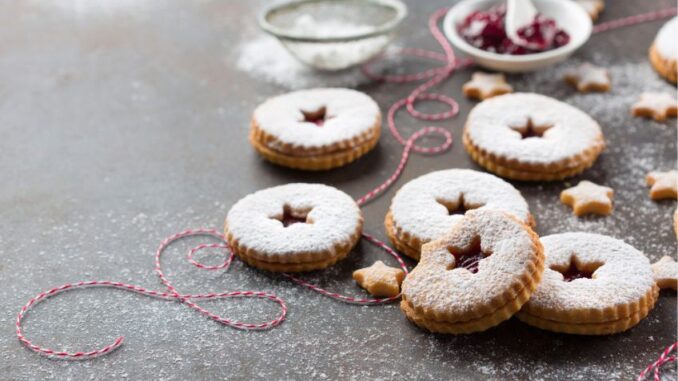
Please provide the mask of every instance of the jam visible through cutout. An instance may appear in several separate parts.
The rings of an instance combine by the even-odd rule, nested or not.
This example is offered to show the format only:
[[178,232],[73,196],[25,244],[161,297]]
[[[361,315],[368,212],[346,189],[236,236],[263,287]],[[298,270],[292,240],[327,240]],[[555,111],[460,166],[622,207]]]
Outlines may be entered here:
[[326,108],[324,106],[315,111],[305,111],[301,110],[304,117],[304,122],[314,123],[317,127],[322,127],[328,119],[331,119],[331,117],[328,117],[326,113]]
[[308,212],[300,213],[294,213],[289,206],[285,205],[283,209],[283,214],[280,220],[284,227],[288,227],[294,224],[301,223],[308,223],[307,218]]
[[584,270],[582,266],[573,258],[570,262],[569,268],[565,269],[552,268],[552,269],[561,273],[565,282],[570,282],[576,279],[591,279],[593,274],[600,266],[600,264],[596,264]]
[[458,201],[456,203],[452,203],[448,201],[439,199],[436,201],[447,209],[449,215],[463,215],[469,210],[480,208],[483,204],[477,204],[475,205],[467,203],[464,198],[463,192],[459,197]]
[[480,237],[474,237],[471,243],[468,247],[463,249],[452,247],[448,248],[449,252],[455,257],[455,266],[447,269],[451,270],[455,268],[464,268],[474,274],[478,272],[479,268],[479,264],[481,260],[490,255],[490,253],[484,253],[481,249],[481,242]]
[[527,124],[523,126],[510,126],[511,129],[520,133],[521,135],[521,139],[537,138],[541,138],[547,130],[553,126],[551,125],[541,125],[541,126],[534,124],[531,118],[527,118]]

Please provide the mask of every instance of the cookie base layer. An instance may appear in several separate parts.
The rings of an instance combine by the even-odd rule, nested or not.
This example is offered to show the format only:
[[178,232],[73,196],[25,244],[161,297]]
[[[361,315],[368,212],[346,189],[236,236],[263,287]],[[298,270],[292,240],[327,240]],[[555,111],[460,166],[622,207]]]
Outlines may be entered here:
[[393,244],[397,250],[403,253],[409,257],[418,261],[420,258],[420,249],[421,245],[419,242],[418,249],[408,245],[408,244],[400,240],[397,235],[393,223],[392,214],[389,210],[385,218],[385,226],[387,235],[390,240]]
[[[541,274],[539,271],[535,276],[533,281],[528,284],[518,295],[514,300],[510,301],[494,312],[488,315],[475,319],[458,322],[448,322],[431,319],[424,314],[417,311],[405,300],[401,301],[401,309],[409,320],[418,326],[433,332],[451,334],[465,334],[484,331],[495,326],[508,319],[519,311],[529,298],[536,288],[541,278]],[[543,270],[543,261],[541,264]]]
[[494,162],[479,152],[475,148],[464,135],[463,142],[465,147],[472,159],[485,169],[501,177],[515,180],[526,181],[556,181],[575,176],[581,173],[592,166],[598,156],[598,152],[591,158],[581,163],[574,167],[552,172],[523,171],[502,166]]
[[620,319],[607,322],[595,323],[567,323],[539,318],[522,311],[518,312],[516,315],[518,319],[529,325],[545,330],[564,333],[582,335],[608,335],[622,332],[628,330],[636,325],[649,314],[654,305],[654,302],[651,306],[644,308],[625,318]]
[[649,50],[649,59],[655,71],[671,83],[676,84],[678,80],[678,62],[674,59],[668,59],[662,56],[659,52],[654,43]]
[[289,153],[277,152],[266,145],[259,137],[262,135],[257,126],[253,124],[250,130],[249,139],[251,144],[259,154],[267,160],[275,164],[296,169],[315,171],[332,169],[346,165],[354,161],[364,155],[375,147],[380,137],[380,119],[373,128],[372,138],[358,145],[337,151],[329,151],[325,153],[320,152],[312,154],[304,154],[296,156]]
[[313,262],[295,263],[282,263],[268,262],[264,261],[244,255],[235,251],[235,254],[244,262],[253,267],[263,270],[273,272],[287,272],[291,273],[302,272],[306,272],[324,269],[335,264],[339,261],[347,257],[351,250],[349,250],[334,257],[327,259]]

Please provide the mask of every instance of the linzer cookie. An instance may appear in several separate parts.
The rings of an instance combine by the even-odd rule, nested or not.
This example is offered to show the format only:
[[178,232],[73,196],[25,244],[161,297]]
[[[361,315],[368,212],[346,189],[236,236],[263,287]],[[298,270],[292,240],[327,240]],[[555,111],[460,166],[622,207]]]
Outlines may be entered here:
[[624,331],[634,326],[647,315],[654,306],[658,295],[658,289],[653,278],[653,272],[648,259],[639,251],[622,241],[606,236],[587,233],[563,233],[540,238],[546,255],[546,267],[541,283],[528,302],[517,315],[520,320],[536,327],[552,331],[586,335],[598,335],[611,334]]
[[676,43],[676,36],[678,36],[678,17],[674,17],[663,26],[659,31],[654,41],[649,50],[649,58],[655,70],[663,77],[676,85],[678,74],[678,46]]
[[433,332],[460,334],[483,331],[508,319],[522,307],[536,288],[544,268],[543,248],[536,234],[525,224],[507,213],[487,209],[469,211],[446,235],[423,246],[420,262],[403,282],[401,308],[408,318],[417,325]]
[[333,88],[319,88],[288,93],[267,100],[256,109],[251,122],[250,141],[258,153],[271,162],[288,167],[307,170],[324,170],[342,166],[352,162],[372,149],[379,139],[381,126],[381,115],[378,105],[366,94],[349,89]]
[[226,218],[225,227],[225,234],[232,249],[242,260],[252,266],[265,270],[277,272],[297,272],[323,269],[346,257],[359,239],[362,231],[363,219],[359,207],[348,195],[335,188],[326,185],[297,183],[278,186],[258,191],[243,198],[233,205]]
[[440,237],[451,230],[453,226],[463,218],[465,211],[473,209],[494,209],[510,213],[526,224],[534,226],[534,220],[523,197],[512,185],[493,175],[466,169],[450,169],[426,174],[407,183],[396,193],[385,219],[386,232],[390,239],[398,250],[415,259],[419,259],[422,245]]
[[465,126],[463,137],[465,148],[474,160],[491,172],[510,179],[533,181],[543,181],[559,180],[579,174],[592,165],[605,147],[605,143],[601,129],[597,122],[588,115],[575,107],[545,96],[531,93],[514,93],[491,98],[478,104],[470,113]]

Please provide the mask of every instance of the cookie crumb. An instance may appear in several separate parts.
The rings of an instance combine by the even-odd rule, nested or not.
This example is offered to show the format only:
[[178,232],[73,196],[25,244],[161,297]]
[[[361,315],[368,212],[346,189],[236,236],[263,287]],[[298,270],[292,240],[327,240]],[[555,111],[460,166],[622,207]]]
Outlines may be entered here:
[[495,96],[514,92],[513,89],[506,81],[505,75],[500,73],[492,74],[493,73],[475,72],[472,76],[472,80],[463,85],[463,92],[467,97],[475,99],[482,100]]
[[678,263],[671,256],[664,256],[658,261],[652,264],[653,276],[656,283],[659,288],[664,289],[670,288],[674,290],[678,289]]
[[640,95],[640,100],[633,105],[631,111],[633,116],[652,118],[658,121],[664,121],[669,117],[676,117],[678,114],[678,102],[675,97],[668,93],[649,93],[647,92]]
[[405,273],[402,269],[391,267],[386,265],[381,261],[376,261],[372,266],[353,271],[353,278],[360,286],[368,291],[372,295],[378,297],[392,297],[397,296],[400,292],[400,285],[405,277]]
[[589,181],[583,180],[577,186],[566,189],[561,192],[560,198],[563,203],[573,208],[573,213],[577,216],[581,216],[587,214],[610,215],[612,211],[612,205],[613,189],[609,187],[599,185]]
[[566,72],[564,78],[567,83],[574,87],[580,92],[606,92],[610,90],[611,86],[610,76],[607,69],[593,65],[589,63],[584,63],[579,66]]
[[649,194],[652,200],[671,199],[678,199],[678,171],[674,170],[664,172],[656,171],[649,172],[646,178],[647,185],[651,187]]

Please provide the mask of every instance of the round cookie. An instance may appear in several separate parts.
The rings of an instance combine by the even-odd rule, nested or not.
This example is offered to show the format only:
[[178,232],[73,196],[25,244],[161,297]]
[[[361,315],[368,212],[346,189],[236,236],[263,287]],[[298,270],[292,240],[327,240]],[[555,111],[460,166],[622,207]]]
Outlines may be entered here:
[[534,226],[534,220],[523,197],[512,185],[493,175],[466,169],[451,169],[428,173],[405,184],[395,195],[385,219],[386,232],[396,248],[414,259],[419,259],[422,245],[440,237],[451,230],[452,226],[463,218],[463,214],[466,210],[477,209],[495,209],[512,214],[527,225]]
[[482,331],[494,326],[509,318],[523,306],[538,285],[544,268],[543,248],[536,234],[526,225],[507,213],[489,209],[469,211],[446,235],[423,246],[421,260],[403,282],[401,308],[408,318],[417,325],[433,332],[460,334]]
[[654,306],[658,295],[658,288],[653,279],[653,273],[648,259],[639,251],[622,241],[606,236],[588,233],[566,233],[541,237],[546,258],[544,274],[541,283],[528,302],[517,315],[520,320],[536,327],[552,331],[586,335],[606,335],[624,331],[632,327],[645,317]]
[[483,167],[500,176],[516,180],[535,181],[548,181],[559,180],[579,174],[592,165],[605,147],[602,131],[597,122],[581,110],[552,98],[532,93],[514,93],[491,98],[480,103],[470,112],[464,128],[463,139],[465,147],[471,157]]
[[676,43],[676,36],[678,36],[678,17],[674,17],[663,26],[659,31],[654,41],[649,50],[649,59],[654,69],[663,77],[674,84],[677,84],[678,70],[678,46]]
[[277,272],[299,272],[323,269],[346,257],[358,241],[362,232],[363,220],[362,213],[353,199],[342,191],[327,185],[295,183],[260,190],[241,199],[228,212],[225,223],[225,235],[234,253],[245,262],[260,269]]
[[374,148],[380,136],[381,124],[381,115],[379,107],[374,100],[365,94],[354,90],[338,88],[319,88],[292,92],[269,99],[257,107],[252,117],[249,140],[258,153],[273,163],[292,168],[307,170],[324,170],[342,166],[350,163]]

